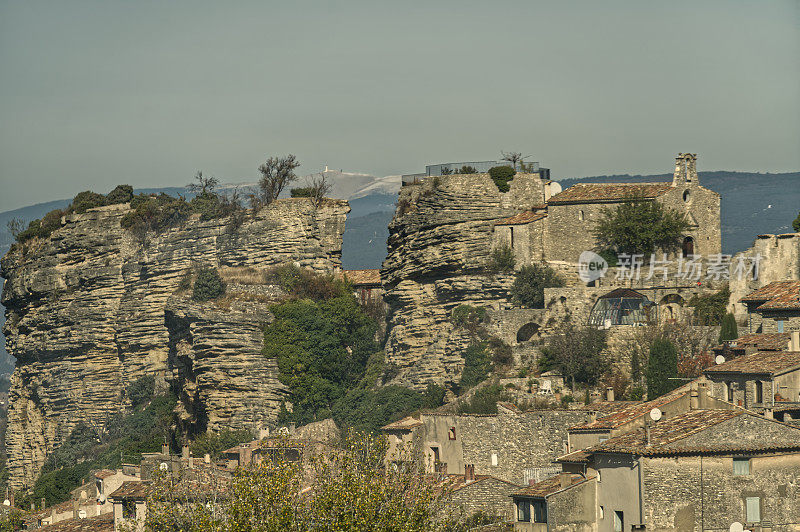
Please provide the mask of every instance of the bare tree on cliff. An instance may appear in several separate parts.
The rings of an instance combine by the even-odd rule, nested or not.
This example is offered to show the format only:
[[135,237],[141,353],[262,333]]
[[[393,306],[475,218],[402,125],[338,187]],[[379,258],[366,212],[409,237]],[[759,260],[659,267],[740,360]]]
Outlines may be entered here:
[[332,184],[327,179],[323,172],[311,177],[309,185],[312,202],[317,209],[320,206],[322,202],[332,189]]
[[259,166],[259,170],[261,177],[259,181],[257,194],[253,196],[254,207],[268,205],[277,199],[286,186],[297,179],[294,170],[301,165],[294,155],[290,154],[285,157],[271,157],[263,164]]
[[218,186],[219,182],[217,178],[212,176],[210,177],[204,177],[202,171],[198,171],[194,178],[196,180],[185,187],[192,192],[194,192],[199,195],[204,195],[207,193],[213,193],[214,189]]
[[510,152],[506,153],[501,151],[502,156],[501,160],[509,162],[515,170],[519,167],[517,166],[522,163],[524,158],[521,152]]

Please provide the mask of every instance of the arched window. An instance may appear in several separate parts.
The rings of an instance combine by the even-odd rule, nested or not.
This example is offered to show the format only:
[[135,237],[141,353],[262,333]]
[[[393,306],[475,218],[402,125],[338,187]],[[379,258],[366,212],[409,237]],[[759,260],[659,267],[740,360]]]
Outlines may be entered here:
[[578,216],[579,221],[583,221],[584,219],[584,211],[579,209]]
[[763,403],[763,385],[762,381],[756,381],[755,384],[755,402],[758,404]]
[[524,342],[530,340],[534,335],[538,333],[539,329],[539,325],[535,323],[527,323],[520,328],[517,334],[517,342]]
[[683,201],[688,203],[690,201],[691,197],[690,191],[688,189],[683,192]]

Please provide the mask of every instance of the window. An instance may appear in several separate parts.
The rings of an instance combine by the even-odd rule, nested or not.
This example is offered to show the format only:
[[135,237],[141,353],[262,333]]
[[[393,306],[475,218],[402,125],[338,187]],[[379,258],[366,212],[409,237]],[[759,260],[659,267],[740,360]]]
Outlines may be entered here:
[[690,192],[688,189],[684,191],[683,196],[683,201],[685,202],[689,202],[691,195],[690,196]]
[[583,221],[585,218],[584,211],[579,209],[578,216],[579,221]]
[[604,519],[604,507],[601,505],[599,508],[599,517],[600,519]]
[[729,381],[728,381],[725,382],[726,394],[726,400],[729,402],[734,402],[733,383]]
[[546,501],[542,500],[532,500],[533,518],[534,523],[547,523],[547,510]]
[[127,500],[123,502],[123,519],[134,519],[136,516],[136,505],[135,501]]
[[778,320],[777,323],[777,332],[779,333],[783,333],[784,331],[784,321],[782,320]]
[[758,403],[763,403],[763,383],[760,381],[756,381],[755,384],[755,402]]
[[495,452],[491,453],[491,465],[493,466],[497,466],[498,464],[498,456]]
[[510,228],[510,247],[513,251],[514,247],[514,228],[512,225]]
[[452,426],[448,431],[448,436],[449,440],[456,440],[456,427]]
[[761,521],[760,514],[760,497],[746,497],[745,501],[746,513],[746,521],[749,523],[757,523]]
[[750,475],[750,459],[746,457],[733,457],[733,475]]
[[614,532],[622,532],[624,529],[624,513],[621,511],[614,511]]
[[518,521],[523,522],[530,522],[530,504],[528,500],[519,500],[517,503],[518,517]]

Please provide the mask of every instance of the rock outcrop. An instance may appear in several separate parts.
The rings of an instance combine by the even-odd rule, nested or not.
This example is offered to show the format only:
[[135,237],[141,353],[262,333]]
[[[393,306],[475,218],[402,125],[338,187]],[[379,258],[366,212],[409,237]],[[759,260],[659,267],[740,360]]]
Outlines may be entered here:
[[544,201],[543,182],[537,174],[517,174],[510,183],[510,192],[502,193],[487,174],[428,177],[421,183],[403,187],[400,192],[397,211],[389,228],[388,255],[381,270],[389,311],[389,329],[386,346],[386,360],[391,382],[421,389],[429,383],[446,384],[457,382],[464,363],[461,355],[470,342],[470,337],[450,323],[453,309],[461,303],[498,309],[509,305],[509,291],[514,276],[487,274],[486,266],[491,256],[494,226],[496,221],[530,209]]
[[2,301],[6,309],[6,347],[18,361],[11,383],[7,444],[12,488],[31,485],[48,453],[80,422],[102,426],[109,417],[127,406],[124,388],[144,374],[155,375],[160,386],[175,383],[183,388],[184,420],[197,424],[243,426],[272,418],[283,389],[276,377],[276,369],[258,356],[258,325],[269,318],[267,308],[255,298],[252,305],[218,309],[193,304],[174,296],[182,278],[194,265],[263,268],[292,263],[318,271],[333,271],[341,267],[341,241],[348,203],[329,200],[316,210],[308,199],[280,200],[250,216],[237,229],[226,219],[202,221],[195,217],[142,243],[119,224],[130,208],[126,205],[107,206],[64,217],[61,227],[46,239],[30,242],[9,252],[2,260],[2,276],[6,279]]

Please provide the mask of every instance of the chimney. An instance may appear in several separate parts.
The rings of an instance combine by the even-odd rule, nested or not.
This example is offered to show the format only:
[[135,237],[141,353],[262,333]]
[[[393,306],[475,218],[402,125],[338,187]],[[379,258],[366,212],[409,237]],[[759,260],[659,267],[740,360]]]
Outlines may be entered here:
[[560,489],[564,489],[568,487],[572,484],[571,474],[567,472],[561,472],[562,473],[559,473]]
[[615,400],[614,391],[613,387],[607,387],[606,392],[606,400],[612,402]]
[[41,498],[41,509],[47,508],[46,507],[46,500],[45,498]]
[[182,459],[188,460],[190,455],[189,449],[189,445],[187,444],[183,444],[182,449]]
[[189,469],[193,469],[194,467],[194,460],[191,454],[190,454],[188,458],[188,467]]
[[169,446],[166,442],[162,444],[162,455],[167,456],[169,455]]
[[467,482],[471,482],[475,480],[474,465],[475,464],[469,464],[465,465],[465,481]]
[[210,464],[211,462],[211,458],[209,453],[205,453],[204,456],[204,463],[206,464]]
[[690,392],[690,410],[698,410],[700,407],[699,394],[698,389],[692,388]]
[[297,423],[294,422],[290,423],[289,428],[290,434],[295,434],[296,430],[296,424]]
[[774,414],[772,409],[765,409],[764,414],[765,418],[770,419],[774,419]]
[[800,351],[800,330],[790,331],[789,351],[797,352]]

